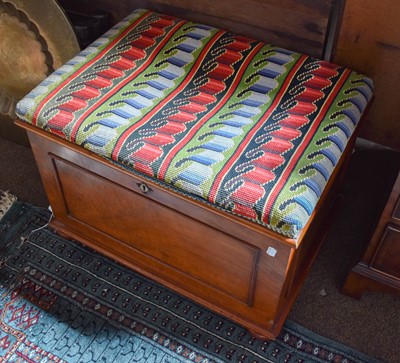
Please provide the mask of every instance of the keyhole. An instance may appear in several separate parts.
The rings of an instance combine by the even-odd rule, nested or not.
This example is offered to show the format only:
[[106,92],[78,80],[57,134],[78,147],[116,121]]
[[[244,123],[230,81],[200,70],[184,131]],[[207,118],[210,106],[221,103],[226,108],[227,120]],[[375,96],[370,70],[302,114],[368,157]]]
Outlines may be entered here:
[[140,183],[139,186],[143,193],[148,193],[150,190],[150,188],[144,183]]

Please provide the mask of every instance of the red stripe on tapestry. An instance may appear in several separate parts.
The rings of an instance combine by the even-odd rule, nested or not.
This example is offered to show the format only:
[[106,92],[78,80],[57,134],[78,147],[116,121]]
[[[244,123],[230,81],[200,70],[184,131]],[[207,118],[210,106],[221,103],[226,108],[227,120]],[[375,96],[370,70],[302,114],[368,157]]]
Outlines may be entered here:
[[[186,82],[182,83],[176,88],[165,98],[155,107],[141,119],[133,125],[124,131],[120,136],[115,146],[111,156],[112,160],[117,160],[118,155],[123,145],[126,140],[135,130],[143,125],[161,109],[167,104],[180,92],[187,86]],[[194,74],[198,69],[201,64],[203,57],[207,54],[209,50],[214,44],[225,32],[223,31],[218,31],[210,40],[206,46],[201,52],[191,70],[187,75],[185,79],[191,79]]]
[[281,191],[288,177],[292,172],[302,154],[315,134],[315,132],[319,127],[327,112],[331,106],[340,90],[348,78],[351,72],[348,68],[342,75],[339,81],[335,83],[335,87],[329,95],[323,106],[315,119],[298,149],[292,157],[288,163],[285,169],[281,174],[279,182],[275,184],[268,197],[265,203],[265,207],[262,216],[268,216],[268,221],[264,221],[266,224],[270,223],[270,214],[272,207]]
[[113,96],[122,88],[127,84],[133,80],[137,75],[147,68],[150,63],[158,56],[160,51],[171,38],[175,35],[177,30],[187,23],[186,21],[180,21],[169,31],[168,36],[165,36],[161,42],[157,46],[153,51],[151,56],[150,56],[138,67],[135,70],[129,77],[127,77],[117,85],[111,89],[111,90],[88,109],[80,118],[75,124],[71,132],[71,139],[74,143],[75,137],[78,132],[80,127],[89,115],[91,113],[96,110],[109,99]]
[[220,183],[221,183],[226,174],[231,168],[233,164],[237,161],[239,156],[252,140],[254,134],[264,125],[265,119],[266,121],[279,104],[282,98],[285,94],[287,88],[298,70],[303,64],[308,56],[302,55],[298,60],[289,73],[285,80],[274,101],[271,105],[267,111],[263,116],[257,123],[254,128],[250,130],[246,137],[240,144],[240,146],[230,158],[230,160],[226,163],[224,167],[217,176],[211,188],[209,195],[209,201],[215,203],[216,194],[220,187]]
[[114,47],[114,45],[124,38],[125,34],[132,30],[132,27],[135,27],[141,22],[151,15],[151,12],[146,12],[128,27],[115,39],[95,57],[90,61],[80,68],[66,79],[51,92],[50,92],[46,98],[41,101],[36,109],[34,114],[32,118],[32,125],[37,125],[37,119],[38,115],[48,101],[52,99],[56,93],[63,89],[73,80],[93,64],[100,59],[104,57],[107,52]]
[[168,155],[165,159],[162,166],[160,167],[158,177],[160,179],[164,179],[165,175],[170,164],[170,162],[180,149],[180,145],[188,140],[192,139],[195,133],[212,117],[225,105],[225,103],[232,95],[236,91],[238,83],[240,83],[242,76],[247,69],[249,64],[259,51],[264,45],[260,43],[250,52],[246,60],[241,67],[240,71],[235,75],[235,79],[231,86],[229,91],[226,92],[224,96],[215,108],[210,112],[205,115],[190,131],[184,138],[171,149]]

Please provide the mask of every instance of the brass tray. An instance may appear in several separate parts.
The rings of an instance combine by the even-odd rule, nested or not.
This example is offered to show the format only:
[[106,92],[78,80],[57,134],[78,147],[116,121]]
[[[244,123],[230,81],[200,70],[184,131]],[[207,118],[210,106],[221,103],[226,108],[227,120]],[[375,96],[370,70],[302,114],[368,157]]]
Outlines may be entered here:
[[80,49],[77,38],[69,21],[63,10],[55,0],[0,0],[0,115],[1,122],[6,118],[15,119],[15,104],[47,76],[78,53]]

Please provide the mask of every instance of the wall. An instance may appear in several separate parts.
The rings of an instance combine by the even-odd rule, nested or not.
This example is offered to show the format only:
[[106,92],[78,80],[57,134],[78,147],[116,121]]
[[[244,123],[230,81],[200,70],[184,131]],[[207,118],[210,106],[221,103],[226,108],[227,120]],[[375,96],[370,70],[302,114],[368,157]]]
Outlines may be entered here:
[[400,150],[400,25],[400,0],[347,0],[344,13],[334,61],[370,76],[374,80],[375,88],[375,99],[366,121],[362,127],[360,136],[378,143],[395,148]]

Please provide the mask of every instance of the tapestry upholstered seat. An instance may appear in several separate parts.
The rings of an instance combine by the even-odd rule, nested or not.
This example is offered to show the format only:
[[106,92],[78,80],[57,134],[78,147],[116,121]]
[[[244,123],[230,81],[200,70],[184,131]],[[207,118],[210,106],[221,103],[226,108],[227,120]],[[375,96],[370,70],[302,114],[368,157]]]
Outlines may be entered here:
[[144,10],[137,10],[52,74],[17,104],[18,125],[27,130],[54,216],[50,226],[65,235],[74,238],[246,327],[258,336],[269,339],[277,336],[317,253],[327,229],[330,209],[343,171],[355,140],[357,125],[372,96],[372,82],[367,77],[340,66],[211,27]]
[[252,220],[291,238],[296,238],[308,220],[343,150],[372,94],[372,84],[368,78],[342,67],[210,27],[139,9],[50,76],[18,104],[17,113],[21,119],[134,170],[224,210]]

